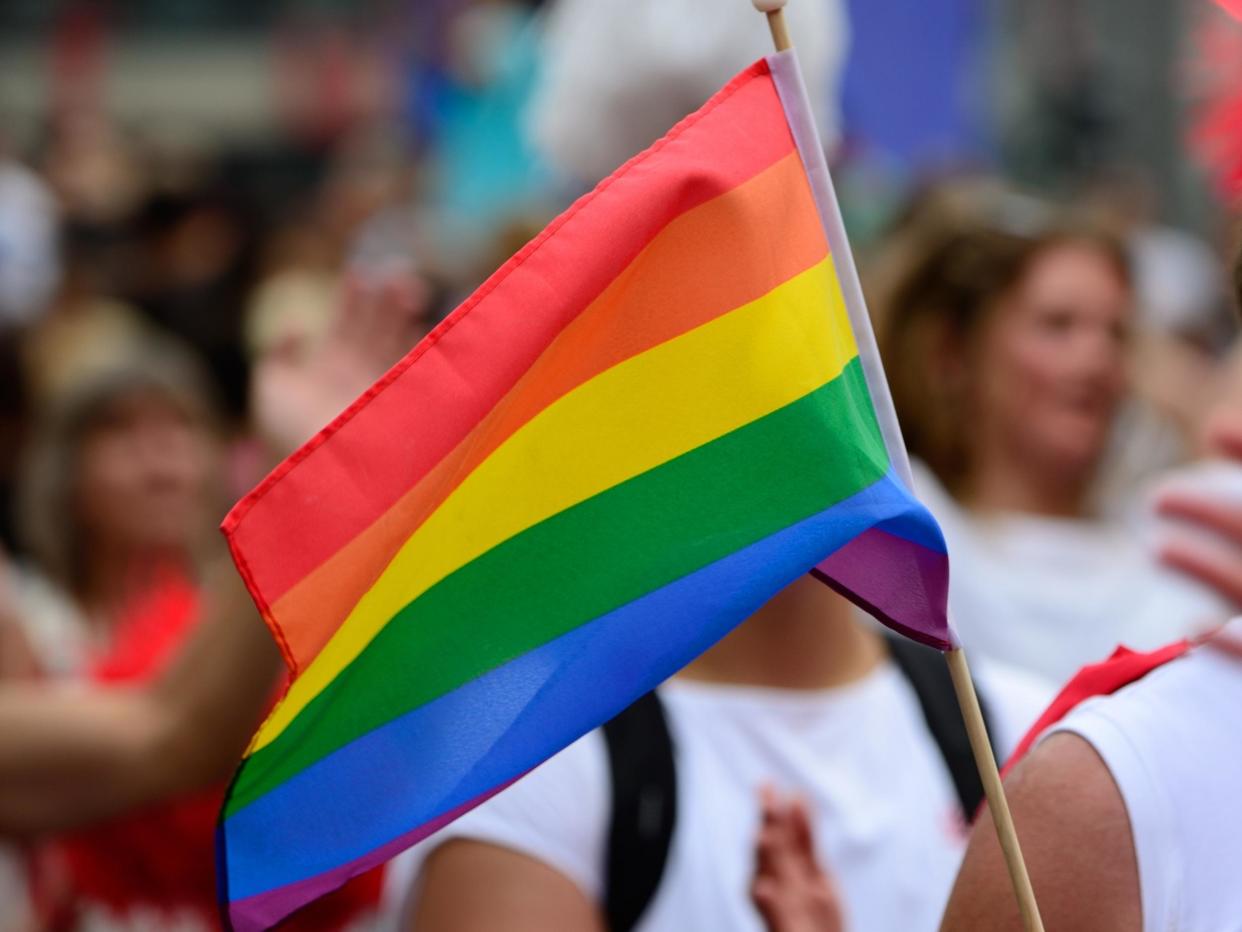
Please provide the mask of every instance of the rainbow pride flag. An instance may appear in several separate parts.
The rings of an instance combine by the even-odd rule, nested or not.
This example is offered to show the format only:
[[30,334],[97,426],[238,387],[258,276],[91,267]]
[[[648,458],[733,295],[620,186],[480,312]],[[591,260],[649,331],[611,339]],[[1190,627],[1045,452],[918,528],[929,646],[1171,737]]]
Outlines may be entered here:
[[904,456],[795,61],[784,53],[754,64],[648,150],[629,162],[553,222],[363,396],[236,506],[223,523],[234,557],[294,676],[288,693],[259,730],[239,768],[221,815],[221,889],[235,929],[262,929],[474,807],[671,675],[808,570],[906,634],[943,649],[954,642],[945,614],[947,557],[937,524],[910,493]]

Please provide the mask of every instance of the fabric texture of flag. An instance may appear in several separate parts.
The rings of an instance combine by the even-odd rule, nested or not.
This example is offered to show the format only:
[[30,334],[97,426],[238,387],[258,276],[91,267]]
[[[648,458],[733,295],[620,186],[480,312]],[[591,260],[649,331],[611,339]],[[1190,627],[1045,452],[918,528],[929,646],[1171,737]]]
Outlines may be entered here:
[[239,503],[223,523],[231,551],[294,676],[289,691],[257,733],[241,765],[221,815],[219,847],[222,900],[235,929],[262,928],[419,840],[495,793],[671,675],[808,570],[905,634],[943,650],[955,644],[945,614],[948,557],[936,522],[911,495],[906,462],[793,53],[781,53],[750,66],[694,114],[572,206],[503,267],[361,398]]

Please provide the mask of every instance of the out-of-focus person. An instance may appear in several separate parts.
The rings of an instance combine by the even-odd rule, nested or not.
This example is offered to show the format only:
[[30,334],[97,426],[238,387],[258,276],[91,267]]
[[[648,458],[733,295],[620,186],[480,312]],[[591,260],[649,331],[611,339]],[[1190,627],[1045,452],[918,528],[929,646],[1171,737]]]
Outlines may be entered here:
[[[194,363],[169,347],[160,347],[86,376],[42,423],[32,447],[20,498],[32,567],[12,575],[7,613],[25,638],[32,675],[67,683],[78,681],[121,682],[140,680],[158,671],[197,620],[197,564],[219,506],[215,485],[219,460],[209,406],[194,376]],[[135,921],[135,915],[183,924],[199,912],[199,927],[211,914],[211,851],[189,841],[195,830],[209,839],[214,799],[208,798],[141,819],[42,844],[35,858],[34,899],[39,920],[61,929]]]
[[419,322],[403,334],[404,343],[390,348],[395,355],[406,351],[427,333],[444,311],[430,267],[435,264],[434,247],[442,237],[438,227],[432,236],[410,193],[410,155],[394,138],[363,134],[346,138],[336,149],[326,175],[309,203],[285,219],[268,238],[259,274],[246,302],[242,331],[244,350],[252,361],[293,350],[307,358],[339,324],[341,303],[350,304],[349,290],[389,291]]
[[80,226],[67,226],[61,230],[59,248],[62,274],[43,314],[26,328],[21,340],[24,374],[33,407],[42,413],[73,392],[74,387],[116,367],[116,361],[140,353],[151,332],[135,307],[112,296],[108,274],[111,244],[95,230]]
[[211,407],[196,377],[195,361],[174,345],[135,343],[128,353],[85,373],[43,415],[29,449],[19,498],[23,541],[32,563],[18,578],[16,612],[44,676],[76,675],[111,647],[133,607],[170,583],[193,585],[197,564],[220,504],[216,488],[219,449],[213,435]]
[[[1242,755],[1242,620],[1236,618],[1203,642],[1180,652],[1175,648],[1148,672],[1107,695],[1087,693],[1029,739],[1035,747],[1006,780],[1008,798],[1047,928],[1077,932],[1178,930],[1208,932],[1235,928],[1242,913],[1242,890],[1232,879],[1242,854],[1242,802],[1235,778]],[[1202,488],[1168,493],[1159,504],[1164,513],[1200,527],[1230,545],[1205,550],[1195,539],[1170,537],[1161,555],[1169,564],[1204,581],[1242,607],[1242,506]],[[986,927],[1004,930],[1021,928],[989,816],[978,822],[944,919],[945,932]],[[1242,419],[1236,406],[1214,422],[1211,434],[1219,454],[1242,463]]]
[[102,229],[116,228],[126,223],[147,192],[145,167],[132,137],[105,113],[92,105],[70,108],[55,115],[51,123],[40,169],[56,195],[64,221]]
[[[33,443],[20,496],[24,540],[33,562],[19,571],[8,567],[9,675],[48,679],[61,683],[139,681],[159,671],[198,619],[198,565],[217,507],[218,453],[209,405],[194,376],[194,361],[163,345],[85,376],[43,421]],[[209,928],[214,890],[209,846],[215,795],[139,818],[38,845],[32,864],[32,896],[38,920],[49,928],[88,928],[152,920]],[[24,642],[26,670],[16,669],[11,660]]]
[[[1122,652],[1084,670],[1070,681],[1023,742],[1005,788],[1045,927],[1068,932],[1154,932],[1171,929],[1210,932],[1235,928],[1242,911],[1242,892],[1233,875],[1242,853],[1242,801],[1236,779],[1242,748],[1242,619],[1236,618],[1199,641],[1174,643],[1146,655]],[[815,856],[813,843],[787,803],[772,805],[760,842],[755,884],[769,932],[836,932],[840,918],[832,911],[832,878]],[[1242,503],[1203,483],[1165,491],[1156,506],[1163,516],[1182,522],[1182,534],[1166,532],[1159,556],[1166,565],[1201,581],[1237,609],[1242,607]],[[976,824],[941,926],[943,932],[1023,929],[991,815],[986,809]],[[1231,403],[1215,411],[1207,431],[1210,448],[1221,460],[1242,464],[1242,408]],[[1242,255],[1235,264],[1236,299],[1242,308]]]
[[6,153],[4,140],[0,137],[0,329],[30,322],[42,313],[55,287],[59,273],[56,244],[57,207],[52,193],[38,176]]
[[[681,118],[693,111],[733,75],[754,60],[772,52],[771,41],[751,5],[710,0],[558,0],[548,5],[542,75],[527,116],[533,141],[551,164],[582,182],[594,183],[650,144]],[[848,45],[848,18],[842,0],[807,0],[787,7],[790,28],[798,38],[798,53],[822,139],[829,146],[836,142],[840,121],[837,91]]]
[[[438,262],[459,276],[473,277],[476,264],[490,258],[490,244],[497,231],[532,214],[549,219],[554,212],[554,175],[539,157],[524,126],[524,116],[538,74],[547,61],[540,48],[540,33],[530,4],[516,0],[494,0],[488,3],[460,4],[445,25],[443,67],[431,93],[425,95],[435,111],[435,131],[430,133],[420,179],[420,210],[433,230]],[[478,269],[483,276],[491,271],[491,267]]]
[[[162,675],[202,618],[202,565],[213,544],[212,526],[220,511],[220,450],[211,405],[193,358],[170,345],[153,345],[143,353],[84,379],[44,422],[41,435],[34,438],[22,499],[26,542],[37,570],[9,571],[9,603],[1,607],[8,622],[4,656],[13,677],[49,679],[64,688],[133,686]],[[40,927],[63,929],[179,928],[184,930],[217,928],[214,834],[223,788],[217,786],[94,826],[36,843],[30,862],[30,898]],[[336,928],[375,901],[379,880],[374,876],[354,884],[350,895],[316,913],[320,928]]]
[[943,526],[953,559],[950,606],[964,643],[976,651],[1061,681],[1084,663],[1107,656],[1120,641],[1139,648],[1156,646],[1214,619],[1224,608],[1214,595],[1159,569],[1137,529],[1126,520],[1110,518],[1094,497],[1121,404],[1126,397],[1135,296],[1125,249],[1107,231],[1005,190],[981,189],[966,206],[939,222],[925,221],[884,278],[879,307],[880,345],[907,444],[919,462],[918,489]]
[[[1232,875],[1242,852],[1242,804],[1236,778],[1242,742],[1242,619],[1236,618],[1200,641],[1176,642],[1144,655],[1120,651],[1107,661],[1087,667],[1071,680],[1024,740],[1006,782],[1006,792],[1045,926],[1067,932],[1154,932],[1171,929],[1205,932],[1233,929],[1242,910],[1242,894]],[[837,932],[841,922],[831,870],[819,860],[810,826],[792,802],[767,799],[752,890],[769,932]],[[1167,537],[1160,556],[1169,566],[1201,580],[1237,607],[1242,607],[1242,505],[1203,488],[1166,493],[1159,510],[1228,543],[1228,549],[1205,549],[1194,538]],[[943,932],[1024,929],[990,814],[986,808],[976,824],[941,926]],[[1215,415],[1210,432],[1213,448],[1220,457],[1242,463],[1242,417],[1237,406]]]
[[245,356],[241,346],[245,300],[253,273],[255,223],[248,206],[229,186],[208,184],[183,192],[158,192],[146,200],[134,221],[140,250],[131,260],[130,298],[152,324],[161,327],[189,345],[203,358],[224,411],[230,418],[244,416],[248,375]]
[[[232,569],[204,573],[195,553],[196,529],[218,516],[206,491],[214,481],[208,423],[178,390],[190,369],[169,359],[139,365],[133,378],[114,381],[114,404],[84,403],[83,414],[58,421],[82,439],[82,455],[51,456],[34,474],[67,494],[25,500],[59,502],[69,513],[35,523],[57,538],[32,547],[64,582],[59,601],[79,618],[64,620],[104,637],[105,622],[111,625],[110,644],[83,635],[81,652],[51,655],[51,662],[84,662],[87,674],[64,684],[31,679],[28,669],[0,682],[0,833],[34,838],[56,830],[75,831],[52,844],[36,864],[38,903],[74,929],[92,917],[113,928],[137,921],[145,928],[215,928],[214,825],[226,779],[278,683],[279,656]],[[325,338],[311,350],[279,346],[258,361],[254,399],[257,427],[275,456],[285,455],[354,398],[422,332],[421,310],[398,284],[354,283]],[[361,876],[292,920],[288,928],[335,929],[372,921],[382,876],[376,871]],[[15,631],[31,668],[51,664],[38,656],[40,628],[57,624],[36,600],[26,598],[21,579],[0,614],[12,620],[0,626],[0,647],[11,660]],[[67,468],[79,481],[63,480]]]

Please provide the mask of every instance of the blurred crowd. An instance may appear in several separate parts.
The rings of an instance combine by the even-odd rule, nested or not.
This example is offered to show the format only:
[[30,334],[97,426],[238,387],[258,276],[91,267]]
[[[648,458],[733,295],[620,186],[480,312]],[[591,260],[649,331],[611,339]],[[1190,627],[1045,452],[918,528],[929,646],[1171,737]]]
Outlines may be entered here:
[[[391,42],[330,34],[297,21],[284,32],[317,52],[285,53],[286,125],[260,149],[193,135],[171,137],[116,119],[85,77],[55,97],[35,138],[8,138],[0,112],[0,680],[133,685],[162,672],[202,618],[205,568],[221,556],[218,520],[271,466],[270,445],[254,425],[280,423],[282,395],[252,392],[254,372],[273,361],[314,358],[366,301],[400,317],[386,361],[393,362],[568,202],[707,98],[729,75],[768,50],[768,35],[749,3],[641,2],[434,2],[387,7]],[[879,175],[842,102],[850,40],[875,45],[847,2],[793,0],[795,35],[843,196],[904,435],[918,466],[919,491],[943,525],[953,557],[952,606],[964,643],[1016,683],[1038,678],[1050,689],[1121,642],[1148,649],[1225,620],[1242,594],[1156,559],[1169,534],[1189,535],[1206,560],[1229,543],[1157,513],[1156,497],[1181,486],[1242,502],[1242,467],[1212,459],[1204,440],[1214,417],[1242,406],[1242,348],[1236,341],[1228,273],[1229,205],[1223,202],[1194,229],[1169,225],[1152,178],[1129,165],[1097,164],[1078,188],[1041,191],[1002,177],[985,158]],[[0,929],[203,928],[215,897],[210,844],[219,788],[96,826],[34,837],[0,850]],[[382,901],[377,879],[311,925],[327,929],[375,917]],[[328,73],[370,56],[376,73],[352,78],[357,100],[341,102]],[[77,3],[73,29],[107,31],[109,21]]]

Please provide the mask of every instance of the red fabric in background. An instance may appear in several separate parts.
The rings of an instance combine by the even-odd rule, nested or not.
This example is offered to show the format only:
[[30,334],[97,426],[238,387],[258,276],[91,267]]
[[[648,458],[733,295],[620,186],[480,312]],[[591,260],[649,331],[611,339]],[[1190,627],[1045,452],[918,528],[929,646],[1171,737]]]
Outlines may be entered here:
[[[215,876],[215,827],[225,788],[221,786],[146,808],[84,830],[59,836],[39,850],[32,873],[36,906],[46,929],[77,929],[88,904],[94,911],[105,910],[124,927],[126,917],[135,918],[141,912],[143,925],[150,928],[153,917],[163,914],[170,920],[194,917],[206,928],[220,929]],[[161,672],[200,620],[200,593],[183,575],[171,574],[128,611],[116,630],[111,647],[92,664],[87,678],[99,684],[141,683]],[[377,907],[382,887],[382,868],[368,873],[288,920],[280,928],[298,930],[337,930]]]

